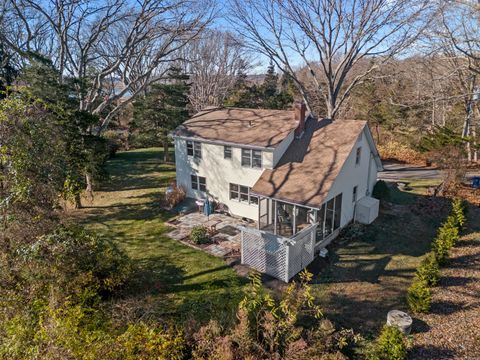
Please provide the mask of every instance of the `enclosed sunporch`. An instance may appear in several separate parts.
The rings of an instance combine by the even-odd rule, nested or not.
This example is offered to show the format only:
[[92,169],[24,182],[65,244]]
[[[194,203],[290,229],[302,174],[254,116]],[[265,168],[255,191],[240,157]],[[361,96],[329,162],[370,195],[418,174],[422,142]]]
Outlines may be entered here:
[[317,245],[330,238],[340,228],[342,220],[342,194],[339,194],[322,205],[321,208],[314,208],[291,203],[271,198],[259,198],[258,215],[258,229],[262,230],[281,237],[289,238],[293,237],[309,226],[316,224],[315,241]]
[[316,250],[323,248],[336,236],[341,225],[342,215],[342,194],[339,194],[318,208],[314,208],[266,197],[259,198],[258,215],[258,229],[243,228],[241,235],[241,251],[242,263],[286,282],[307,266],[313,261]]

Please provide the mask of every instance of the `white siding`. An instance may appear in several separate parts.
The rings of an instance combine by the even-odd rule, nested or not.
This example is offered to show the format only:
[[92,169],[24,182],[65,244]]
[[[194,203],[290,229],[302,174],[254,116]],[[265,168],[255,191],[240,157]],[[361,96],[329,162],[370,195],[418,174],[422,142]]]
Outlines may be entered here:
[[[186,140],[175,137],[175,150],[177,185],[182,186],[187,190],[187,196],[194,198],[205,198],[206,194],[197,190],[192,190],[190,176],[194,174],[205,177],[208,195],[218,201],[227,205],[232,214],[252,219],[256,221],[258,217],[258,206],[239,202],[229,199],[229,184],[232,183],[252,187],[261,175],[264,169],[249,168],[241,166],[241,147],[232,147],[232,159],[224,159],[224,146],[222,145],[207,143],[202,143],[202,159],[196,159],[186,154]],[[262,164],[263,168],[272,168],[273,162],[273,152],[264,150],[262,153]]]
[[[342,227],[346,225],[353,219],[354,213],[353,192],[353,187],[358,185],[357,194],[357,200],[367,195],[367,190],[371,193],[377,177],[377,165],[374,159],[370,156],[371,152],[370,146],[364,133],[362,133],[348,157],[337,178],[331,188],[326,201],[341,193],[343,194],[342,201],[342,217],[340,225]],[[356,150],[361,145],[361,156],[359,165],[355,165],[356,157]],[[369,162],[370,164],[370,184],[369,181]]]
[[279,161],[294,139],[294,132],[296,131],[292,130],[287,136],[280,144],[278,144],[273,153],[273,166],[276,166]]

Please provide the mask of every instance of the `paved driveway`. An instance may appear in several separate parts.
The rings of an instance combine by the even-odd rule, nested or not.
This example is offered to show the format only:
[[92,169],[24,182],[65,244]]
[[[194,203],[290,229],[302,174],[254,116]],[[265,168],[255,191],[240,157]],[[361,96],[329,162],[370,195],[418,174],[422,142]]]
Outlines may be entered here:
[[[378,178],[383,180],[392,181],[398,181],[402,179],[426,179],[424,180],[443,179],[443,171],[435,168],[416,165],[404,164],[393,163],[383,162],[384,171],[378,173]],[[470,181],[473,176],[480,176],[480,172],[468,172],[466,176],[467,181]]]

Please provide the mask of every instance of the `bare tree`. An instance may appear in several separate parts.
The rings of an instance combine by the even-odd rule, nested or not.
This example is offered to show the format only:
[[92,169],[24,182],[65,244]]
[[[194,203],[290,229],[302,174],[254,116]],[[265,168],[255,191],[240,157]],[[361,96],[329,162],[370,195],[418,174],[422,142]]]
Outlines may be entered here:
[[[282,71],[291,75],[310,108],[312,108],[312,95],[307,91],[305,81],[301,81],[296,74],[297,68],[305,66],[309,71],[309,76],[318,94],[313,96],[323,100],[328,118],[334,119],[353,88],[357,85],[377,67],[379,63],[387,61],[411,45],[429,22],[430,16],[436,7],[434,2],[425,0],[365,0],[359,1],[337,0],[231,0],[231,19],[249,41],[250,46],[273,60]],[[352,77],[352,70],[365,58],[370,64]]]
[[[463,96],[465,111],[465,118],[462,132],[462,136],[467,139],[466,144],[466,149],[468,161],[478,161],[477,136],[477,129],[480,125],[480,119],[477,115],[479,112],[476,96],[479,90],[480,82],[480,37],[479,33],[480,25],[480,6],[477,2],[471,1],[452,1],[443,7],[440,27],[436,32],[436,36],[443,52],[448,58],[452,71],[456,74]],[[477,116],[477,120],[473,119]]]
[[241,39],[228,32],[224,32],[216,30],[210,30],[202,34],[202,36],[189,44],[184,48],[185,58],[185,72],[190,75],[191,87],[189,97],[191,103],[194,109],[198,111],[208,106],[218,106],[222,104],[235,84],[239,73],[245,73],[253,65]]
[[[36,47],[35,51],[51,59],[59,71],[60,81],[65,75],[78,80],[78,94],[80,101],[80,109],[100,116],[102,121],[96,132],[100,133],[106,129],[111,119],[152,82],[161,79],[168,70],[170,64],[178,60],[179,50],[199,35],[215,14],[213,4],[210,0],[200,2],[195,0],[140,0],[133,2],[125,0],[50,0],[43,1],[29,0],[8,0],[10,13],[15,15],[12,22],[27,35],[13,37],[8,33],[0,34],[3,40],[19,53],[26,53],[35,42],[43,41],[44,47]],[[44,36],[39,38],[40,33],[49,35],[50,44]]]

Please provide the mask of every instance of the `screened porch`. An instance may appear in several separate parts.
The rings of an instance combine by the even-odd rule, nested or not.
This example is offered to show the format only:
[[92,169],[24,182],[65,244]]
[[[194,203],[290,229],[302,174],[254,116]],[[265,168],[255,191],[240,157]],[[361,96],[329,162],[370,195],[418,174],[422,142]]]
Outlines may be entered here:
[[322,205],[320,209],[313,208],[290,203],[272,198],[259,198],[259,206],[258,225],[259,229],[286,238],[290,238],[301,232],[304,229],[314,224],[319,224],[316,228],[316,243],[319,244],[340,228],[342,212],[342,194],[339,194]]

